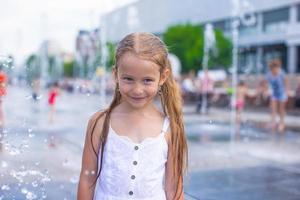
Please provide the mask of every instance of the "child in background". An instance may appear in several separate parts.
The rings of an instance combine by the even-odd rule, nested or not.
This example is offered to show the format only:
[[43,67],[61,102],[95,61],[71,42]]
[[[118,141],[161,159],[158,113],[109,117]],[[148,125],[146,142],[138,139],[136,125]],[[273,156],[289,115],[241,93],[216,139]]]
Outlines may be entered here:
[[3,98],[6,94],[7,93],[6,89],[7,77],[4,71],[0,70],[0,152],[1,152],[3,147],[2,144],[3,135],[4,119],[3,102]]
[[6,94],[7,92],[6,90],[7,76],[4,71],[0,70],[0,127],[3,127],[4,123],[4,119],[3,106],[3,98]]
[[211,104],[211,100],[213,96],[214,85],[214,81],[211,77],[208,69],[205,69],[203,75],[204,76],[199,77],[200,79],[200,88],[197,105],[196,108],[196,113],[199,113],[200,111],[205,114],[207,114],[209,110]]
[[296,108],[300,108],[300,80],[299,82],[295,92],[295,106]]
[[286,102],[288,98],[287,92],[288,90],[288,82],[284,72],[281,68],[281,61],[278,59],[273,59],[269,64],[269,71],[266,76],[267,81],[268,81],[271,88],[271,119],[271,124],[273,129],[276,129],[276,117],[278,113],[279,115],[279,120],[278,131],[280,132],[284,132],[285,126],[284,118],[285,116],[285,108]]
[[[88,124],[86,138],[83,153],[82,166],[78,190],[78,200],[126,200],[130,199],[141,200],[183,200],[183,177],[187,162],[187,147],[182,116],[181,97],[178,86],[173,77],[166,46],[159,38],[149,33],[131,33],[120,41],[116,50],[115,65],[113,72],[116,83],[113,100],[108,108],[93,115]],[[155,106],[154,100],[157,95],[161,98],[162,112]]]
[[54,82],[48,94],[48,103],[50,107],[49,116],[49,123],[53,123],[54,121],[55,109],[56,97],[60,94],[59,89],[59,87],[58,82]]
[[245,85],[244,81],[240,81],[237,87],[236,100],[237,119],[237,123],[240,123],[241,121],[241,115],[245,105],[245,101],[248,91],[246,84]]

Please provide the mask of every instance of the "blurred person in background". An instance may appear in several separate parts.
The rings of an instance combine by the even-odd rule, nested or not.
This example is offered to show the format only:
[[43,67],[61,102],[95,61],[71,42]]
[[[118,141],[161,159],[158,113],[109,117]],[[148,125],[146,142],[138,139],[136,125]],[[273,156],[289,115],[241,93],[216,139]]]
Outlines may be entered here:
[[244,81],[240,81],[237,87],[236,102],[235,106],[236,106],[237,113],[237,117],[236,121],[239,125],[241,121],[241,116],[243,109],[244,111],[246,97],[248,92],[248,89]]
[[39,100],[40,90],[40,79],[38,78],[36,79],[32,82],[32,99],[35,101],[33,102],[37,102]]
[[199,83],[200,87],[197,88],[199,88],[197,101],[196,112],[198,113],[202,110],[204,110],[207,114],[210,106],[210,102],[213,95],[214,85],[214,80],[210,77],[209,72],[206,68],[202,77],[201,75],[199,78]]
[[54,82],[48,94],[48,103],[50,108],[49,115],[49,123],[53,123],[54,122],[55,110],[56,112],[55,107],[56,99],[59,94],[60,96],[59,86],[58,82]]
[[185,75],[183,80],[182,81],[182,92],[185,100],[190,101],[192,101],[194,98],[196,90],[194,80],[194,72],[192,71],[187,75]]
[[299,79],[298,83],[295,93],[295,106],[296,108],[300,108],[300,81]]
[[1,69],[0,72],[0,153],[2,150],[2,141],[3,135],[4,119],[3,102],[3,99],[7,92],[6,90],[7,76],[5,72]]
[[[284,132],[285,128],[285,124],[284,119],[286,110],[285,109],[286,104],[288,97],[288,82],[284,72],[281,68],[282,62],[281,64],[281,60],[277,59],[273,59],[273,60],[269,62],[269,70],[266,76],[266,79],[269,83],[269,85],[271,89],[271,99],[270,103],[271,111],[271,126],[273,130],[277,130],[280,132]],[[276,119],[278,113],[279,117],[279,123],[277,128],[277,124]]]
[[4,119],[3,106],[3,99],[7,92],[6,87],[7,81],[7,77],[6,73],[2,70],[0,70],[0,127],[3,127],[4,123]]

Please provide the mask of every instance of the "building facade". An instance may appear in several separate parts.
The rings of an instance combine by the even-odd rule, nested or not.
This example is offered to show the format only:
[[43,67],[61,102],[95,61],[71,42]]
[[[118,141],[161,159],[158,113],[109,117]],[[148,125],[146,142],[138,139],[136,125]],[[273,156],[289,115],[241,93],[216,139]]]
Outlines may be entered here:
[[[241,24],[239,27],[239,50],[240,54],[239,61],[239,71],[245,73],[262,73],[266,71],[268,61],[273,58],[281,58],[285,71],[289,73],[300,73],[300,59],[297,58],[300,56],[300,0],[239,0],[249,7],[245,10],[245,18],[251,15],[256,19],[251,25]],[[140,31],[146,31],[161,35],[169,26],[182,23],[188,23],[199,24],[212,23],[215,28],[222,29],[227,36],[231,38],[231,25],[233,17],[234,7],[234,0],[187,0],[183,1],[177,0],[140,0],[113,11],[105,15],[102,19],[105,24],[107,39],[110,41],[118,41],[125,35],[131,32]]]
[[77,35],[76,42],[76,48],[75,53],[76,65],[74,69],[73,76],[76,77],[86,78],[85,77],[91,78],[94,74],[94,72],[96,68],[100,63],[100,38],[99,29],[95,29],[90,31],[84,30],[80,30]]

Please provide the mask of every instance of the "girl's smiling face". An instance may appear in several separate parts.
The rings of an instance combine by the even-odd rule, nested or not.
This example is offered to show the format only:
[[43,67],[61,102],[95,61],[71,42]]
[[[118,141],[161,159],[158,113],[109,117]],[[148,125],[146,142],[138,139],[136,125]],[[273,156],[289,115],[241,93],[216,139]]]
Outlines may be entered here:
[[116,75],[116,80],[119,86],[119,90],[122,96],[122,100],[127,102],[127,103],[134,108],[143,108],[152,103],[153,98],[155,97],[158,91],[160,85],[162,85],[166,78],[164,72],[162,77],[160,71],[160,66],[148,60],[142,59],[132,53],[129,52],[124,54],[121,58]]

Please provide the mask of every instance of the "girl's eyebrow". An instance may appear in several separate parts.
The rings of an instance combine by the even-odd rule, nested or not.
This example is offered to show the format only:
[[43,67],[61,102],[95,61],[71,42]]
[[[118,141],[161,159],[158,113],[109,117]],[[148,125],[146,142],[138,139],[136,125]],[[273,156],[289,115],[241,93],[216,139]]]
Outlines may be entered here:
[[131,77],[135,77],[129,74],[121,74],[122,77],[126,76]]
[[155,79],[155,77],[147,76],[145,77],[142,78],[144,79]]
[[[129,77],[133,77],[131,78],[135,77],[135,76],[128,74],[121,74],[122,77],[127,77],[125,76]],[[146,76],[141,79],[155,79],[155,77],[151,76]]]

